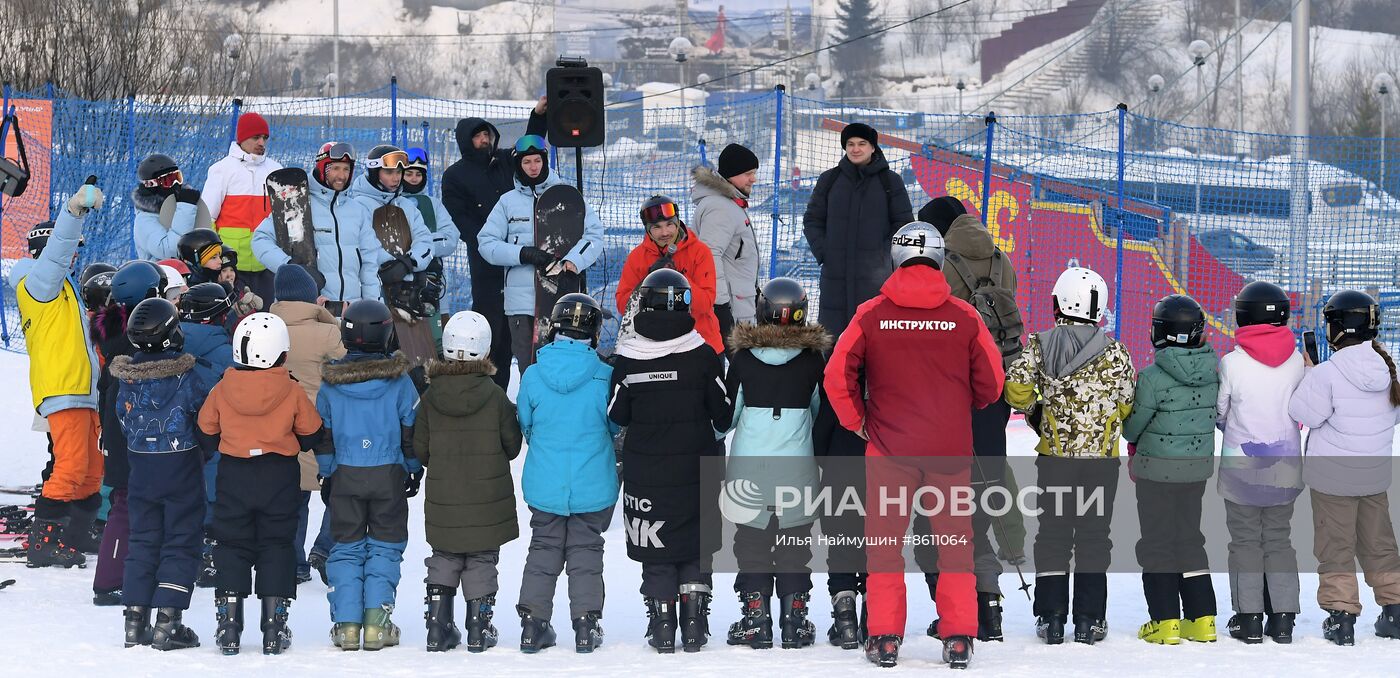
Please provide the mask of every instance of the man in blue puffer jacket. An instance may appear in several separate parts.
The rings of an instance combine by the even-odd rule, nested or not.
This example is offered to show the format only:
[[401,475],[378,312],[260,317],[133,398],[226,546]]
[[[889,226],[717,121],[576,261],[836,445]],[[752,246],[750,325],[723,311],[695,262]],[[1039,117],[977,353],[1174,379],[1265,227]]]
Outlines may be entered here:
[[523,496],[531,511],[532,538],[524,572],[518,609],[522,617],[522,649],[533,626],[547,625],[551,617],[557,576],[567,567],[569,578],[570,614],[576,634],[576,649],[594,647],[602,640],[598,624],[604,601],[603,573],[604,533],[610,524],[619,489],[612,436],[619,428],[606,416],[612,368],[600,360],[595,350],[603,312],[597,302],[583,293],[562,296],[551,315],[553,341],[540,349],[538,365],[523,374],[516,403],[522,431],[529,443],[522,479]]
[[[317,258],[315,268],[308,268],[320,285],[320,293],[327,298],[326,307],[337,317],[349,303],[359,299],[378,299],[382,296],[378,267],[384,255],[373,230],[369,210],[352,198],[349,190],[355,159],[350,144],[328,141],[318,152],[309,185],[311,212]],[[273,272],[292,260],[278,245],[272,217],[268,215],[256,229],[252,241],[253,251],[258,260]]]
[[399,643],[399,629],[388,619],[395,602],[401,562],[408,537],[408,498],[416,494],[422,477],[422,466],[414,454],[412,440],[418,394],[408,374],[408,361],[402,354],[393,352],[393,319],[387,306],[376,300],[359,300],[345,309],[341,333],[347,356],[322,367],[323,382],[316,401],[326,431],[316,456],[331,517],[331,532],[334,543],[326,566],[335,645],[346,651],[360,649],[362,629],[364,650],[376,650]]
[[[526,135],[517,142],[514,154],[515,190],[502,195],[478,235],[481,256],[490,264],[506,267],[504,298],[513,353],[521,374],[534,360],[535,271],[554,263],[556,257],[535,246],[534,212],[536,200],[550,187],[563,182],[549,170],[544,140],[537,135]],[[564,280],[571,275],[576,276],[592,265],[603,252],[603,225],[591,207],[586,207],[583,238],[562,259],[565,272],[560,278],[560,289],[566,291],[579,289],[577,280]]]

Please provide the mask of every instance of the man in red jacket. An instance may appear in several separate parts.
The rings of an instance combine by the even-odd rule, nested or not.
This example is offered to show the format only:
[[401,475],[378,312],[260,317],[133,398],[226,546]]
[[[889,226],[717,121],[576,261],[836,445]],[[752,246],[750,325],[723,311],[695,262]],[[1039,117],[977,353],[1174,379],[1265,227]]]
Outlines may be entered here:
[[713,305],[716,295],[716,272],[713,258],[706,244],[692,234],[680,218],[678,206],[668,196],[658,195],[646,200],[640,211],[640,218],[646,230],[644,240],[628,254],[616,291],[617,308],[622,315],[622,333],[630,332],[630,320],[636,309],[631,304],[633,292],[648,274],[661,268],[671,268],[683,274],[690,283],[693,296],[690,307],[697,331],[717,354],[723,354],[724,347]]
[[[868,626],[867,659],[882,666],[894,666],[906,623],[905,574],[901,549],[911,516],[928,515],[940,552],[940,582],[937,599],[945,661],[959,668],[967,666],[978,623],[969,506],[959,510],[955,498],[970,499],[970,468],[973,458],[970,412],[998,400],[1004,379],[1000,353],[975,308],[952,295],[940,270],[944,259],[944,241],[934,225],[913,221],[894,235],[891,250],[895,270],[876,297],[860,305],[836,346],[825,372],[825,387],[841,424],[866,439],[867,502],[866,509]],[[913,498],[919,498],[920,510],[909,507]]]

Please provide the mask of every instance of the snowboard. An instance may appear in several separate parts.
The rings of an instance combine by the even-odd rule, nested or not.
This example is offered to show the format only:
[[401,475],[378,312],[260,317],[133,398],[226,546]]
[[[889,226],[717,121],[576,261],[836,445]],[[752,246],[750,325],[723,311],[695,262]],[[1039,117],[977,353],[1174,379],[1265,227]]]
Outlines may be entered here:
[[306,172],[300,168],[291,167],[277,170],[268,175],[265,185],[278,246],[291,258],[291,262],[309,268],[318,266],[311,215],[308,178]]
[[[174,195],[170,195],[163,201],[159,214],[159,222],[167,231],[171,228],[178,202]],[[196,216],[193,228],[214,229],[214,221],[208,208],[201,198],[196,206]]]
[[[394,310],[394,325],[400,348],[413,365],[422,365],[437,355],[431,325],[422,318],[423,307],[420,298],[421,285],[416,284],[421,274],[416,274],[413,281],[382,281],[385,302]],[[407,216],[403,210],[392,202],[379,207],[372,213],[372,222],[375,233],[385,251],[392,255],[402,255],[408,253],[412,246],[412,233]]]
[[535,277],[535,321],[534,344],[536,350],[547,342],[550,329],[550,315],[559,298],[567,294],[578,292],[585,288],[583,273],[579,273],[576,284],[561,284],[561,275],[565,270],[562,259],[583,237],[586,208],[582,195],[573,185],[558,184],[550,187],[536,200],[533,218],[535,246],[554,256],[555,262],[543,270],[537,269]]

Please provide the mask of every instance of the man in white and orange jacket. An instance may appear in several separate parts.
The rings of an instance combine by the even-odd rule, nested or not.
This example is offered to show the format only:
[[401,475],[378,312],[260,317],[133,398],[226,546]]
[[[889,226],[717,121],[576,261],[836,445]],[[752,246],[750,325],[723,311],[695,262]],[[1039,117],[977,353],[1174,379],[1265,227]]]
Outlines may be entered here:
[[235,141],[231,143],[228,155],[209,168],[202,196],[215,222],[215,227],[225,245],[237,253],[237,274],[241,287],[247,285],[257,296],[271,300],[273,293],[273,274],[254,255],[251,245],[253,231],[270,212],[265,190],[265,181],[269,173],[282,168],[281,164],[265,155],[271,131],[262,115],[248,111],[239,117],[236,128]]

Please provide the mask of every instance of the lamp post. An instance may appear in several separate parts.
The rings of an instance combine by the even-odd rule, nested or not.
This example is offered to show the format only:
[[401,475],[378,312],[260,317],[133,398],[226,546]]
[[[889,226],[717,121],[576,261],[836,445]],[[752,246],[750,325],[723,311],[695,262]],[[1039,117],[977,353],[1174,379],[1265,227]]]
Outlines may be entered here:
[[955,85],[957,91],[958,109],[959,118],[964,114],[963,99],[963,93],[966,88],[966,84],[963,78],[959,77]]
[[1386,133],[1388,94],[1395,89],[1395,80],[1390,74],[1382,72],[1375,75],[1372,81],[1372,92],[1380,98],[1380,134],[1381,138],[1380,149],[1380,184],[1382,192],[1386,191],[1387,147]]
[[1206,56],[1210,53],[1211,49],[1210,44],[1203,40],[1198,39],[1191,42],[1188,46],[1187,51],[1191,58],[1197,74],[1197,94],[1203,100],[1205,96],[1203,67],[1206,62]]
[[690,148],[690,121],[691,113],[688,109],[689,96],[688,91],[689,86],[687,65],[688,55],[693,46],[689,39],[679,35],[669,43],[668,51],[671,56],[679,65],[681,84],[680,92],[681,96],[683,137],[684,146],[682,150],[682,155]]
[[236,89],[239,83],[241,73],[236,70],[244,44],[244,40],[237,32],[227,36],[223,42],[224,55],[228,61],[229,75],[228,87],[231,95],[236,95]]

